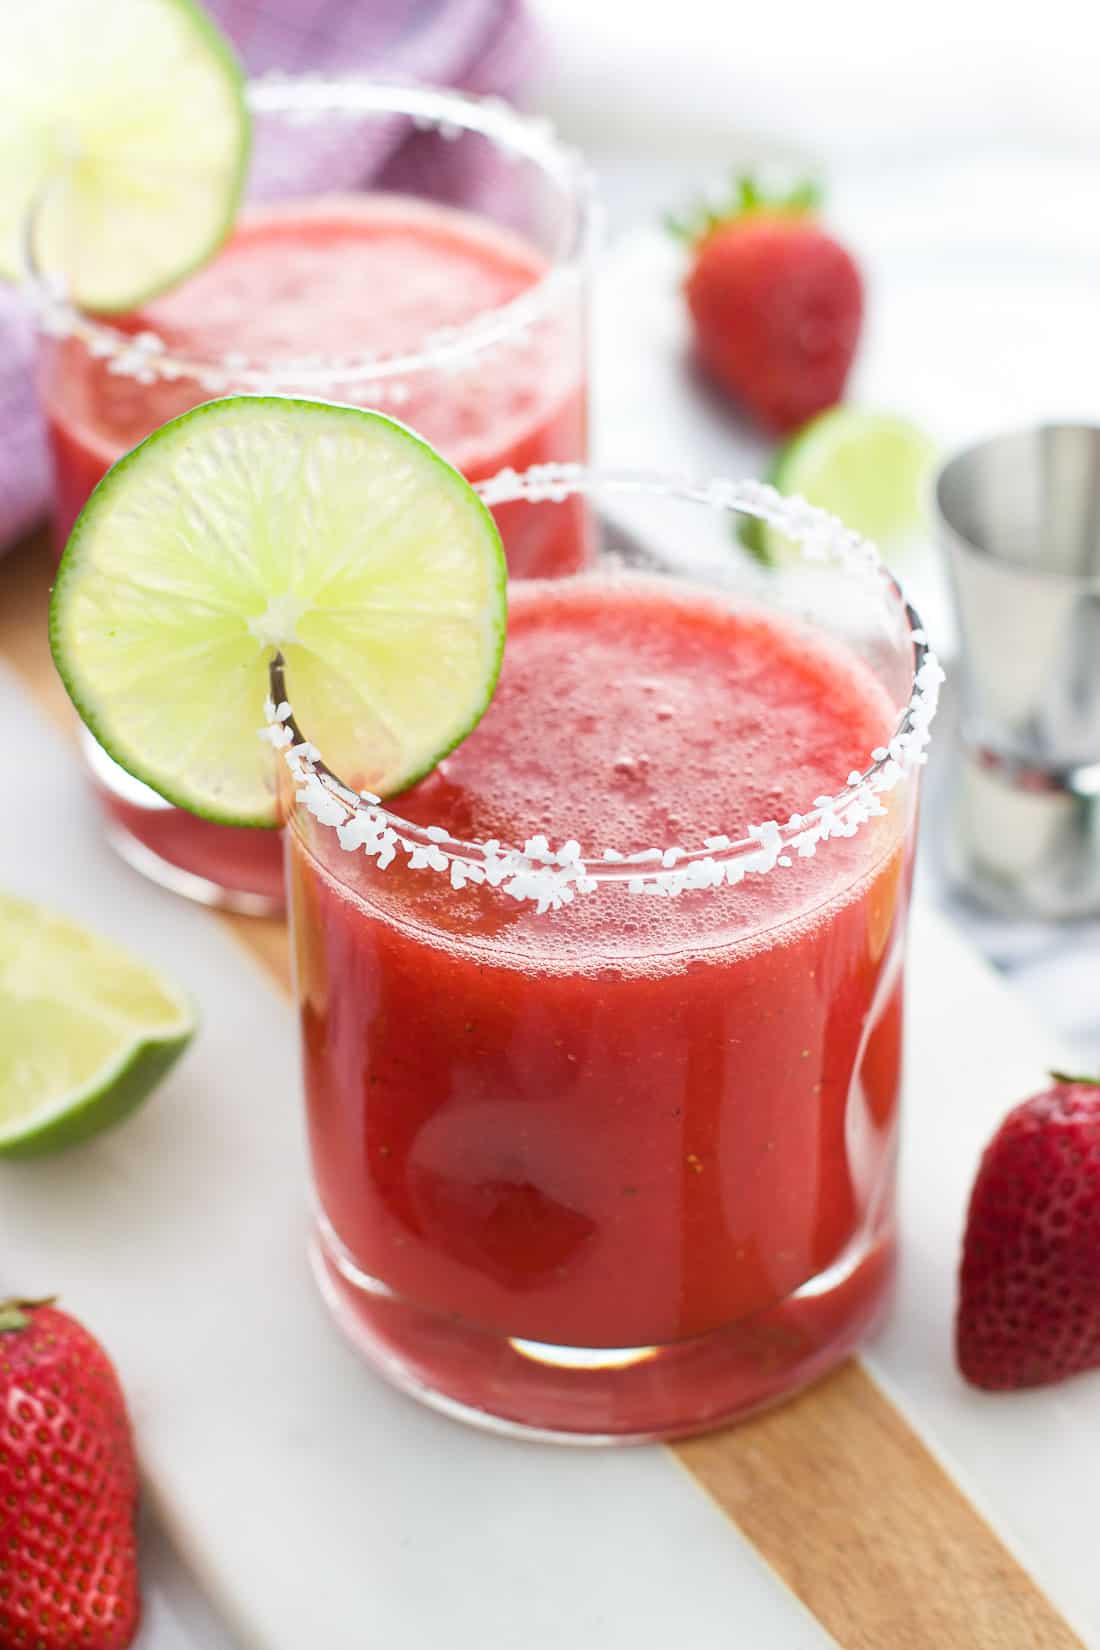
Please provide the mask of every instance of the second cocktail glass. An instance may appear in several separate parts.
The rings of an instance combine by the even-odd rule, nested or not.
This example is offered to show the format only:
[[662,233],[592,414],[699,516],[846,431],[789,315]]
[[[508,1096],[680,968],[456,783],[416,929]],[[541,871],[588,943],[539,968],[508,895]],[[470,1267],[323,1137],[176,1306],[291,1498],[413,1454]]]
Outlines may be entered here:
[[[293,78],[254,83],[249,92],[256,131],[248,205],[233,236],[213,263],[138,313],[109,321],[75,311],[44,275],[34,282],[42,317],[40,388],[55,466],[54,539],[59,552],[83,503],[108,466],[167,419],[207,399],[230,392],[297,394],[379,408],[412,425],[475,481],[508,467],[579,460],[586,456],[586,296],[594,212],[584,167],[544,127],[495,101],[356,78]],[[278,833],[234,829],[182,814],[121,771],[87,735],[84,744],[111,840],[126,859],[148,876],[191,898],[253,913],[279,909],[283,901],[282,849]],[[587,512],[579,498],[568,510],[501,505],[497,513],[513,577],[553,577],[577,571],[589,555]]]
[[[451,1414],[516,1433],[602,1443],[696,1432],[780,1398],[833,1365],[869,1331],[888,1299],[894,1252],[894,1190],[902,1048],[902,976],[919,769],[941,675],[910,608],[867,546],[829,519],[756,483],[695,486],[574,469],[489,482],[484,498],[529,512],[598,500],[606,533],[599,566],[577,577],[512,586],[504,674],[484,722],[425,781],[384,808],[357,793],[361,775],[332,775],[293,718],[294,681],[274,670],[271,737],[285,751],[291,909],[315,1194],[317,1275],[336,1316],[370,1362],[404,1389]],[[762,515],[823,559],[767,574],[733,553],[728,530],[737,511]]]

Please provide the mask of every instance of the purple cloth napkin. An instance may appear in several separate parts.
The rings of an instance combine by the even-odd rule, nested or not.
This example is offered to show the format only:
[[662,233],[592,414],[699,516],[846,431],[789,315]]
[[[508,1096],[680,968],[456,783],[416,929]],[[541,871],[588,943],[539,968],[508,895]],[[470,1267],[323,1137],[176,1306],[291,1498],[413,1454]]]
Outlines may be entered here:
[[[532,31],[522,0],[207,0],[207,6],[232,40],[251,75],[275,71],[378,71],[479,93],[516,94],[531,57]],[[27,530],[44,514],[48,496],[47,454],[33,389],[33,331],[24,301],[14,289],[0,284],[0,552]],[[388,184],[397,185],[405,166],[413,176],[426,136],[395,129],[390,153],[374,157]]]

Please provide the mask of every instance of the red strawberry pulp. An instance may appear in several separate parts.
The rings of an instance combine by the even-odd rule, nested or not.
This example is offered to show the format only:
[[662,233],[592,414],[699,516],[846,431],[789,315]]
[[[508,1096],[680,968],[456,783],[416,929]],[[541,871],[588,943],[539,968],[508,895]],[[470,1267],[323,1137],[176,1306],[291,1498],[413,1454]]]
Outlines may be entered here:
[[125,1650],[135,1635],[140,1614],[134,1517],[138,1486],[137,1469],[124,1397],[114,1368],[103,1349],[73,1318],[47,1304],[0,1303],[0,1645],[6,1650]]
[[985,1152],[971,1197],[963,1251],[956,1339],[959,1366],[968,1382],[993,1391],[1047,1384],[1100,1365],[1100,1085],[1084,1079],[1066,1079],[1011,1111]]

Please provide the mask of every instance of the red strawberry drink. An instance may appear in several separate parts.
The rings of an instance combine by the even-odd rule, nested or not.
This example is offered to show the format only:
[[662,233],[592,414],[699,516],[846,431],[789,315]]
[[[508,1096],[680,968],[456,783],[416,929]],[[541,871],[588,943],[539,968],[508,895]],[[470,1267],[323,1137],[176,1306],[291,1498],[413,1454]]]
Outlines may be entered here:
[[[348,339],[382,355],[415,357],[425,339],[457,329],[535,289],[548,273],[548,260],[529,241],[471,213],[396,195],[341,195],[251,208],[215,261],[171,292],[113,324],[120,341],[157,337],[174,359],[277,362],[307,353],[333,359],[345,354]],[[461,363],[450,369],[421,367],[395,383],[366,377],[363,383],[330,381],[340,399],[386,404],[475,480],[511,468],[584,454],[584,395],[576,339],[544,326],[525,338],[521,349],[480,360],[476,373]],[[49,347],[43,387],[55,469],[54,531],[59,554],[83,503],[108,466],[161,424],[195,402],[203,385],[155,376],[147,383],[115,369],[119,356],[97,357],[82,339],[66,338]],[[583,514],[547,510],[507,535],[511,566],[517,575],[550,577],[576,570],[586,559]]]
[[[540,129],[507,111],[448,94],[348,82],[324,83],[325,110],[298,127],[299,104],[321,84],[300,81],[255,89],[257,179],[264,200],[253,203],[214,262],[140,311],[106,323],[64,311],[42,350],[41,388],[55,464],[54,535],[59,553],[89,492],[110,465],[162,422],[226,389],[290,393],[380,407],[413,426],[474,480],[510,467],[584,458],[586,446],[583,283],[587,217],[584,187],[574,162]],[[123,775],[96,749],[91,760],[112,836],[126,858],[182,893],[248,910],[276,907],[282,902],[282,850],[276,833],[235,831],[177,813]],[[569,509],[501,507],[499,521],[514,576],[549,578],[576,571],[588,559],[587,517],[579,499]],[[421,181],[383,172],[377,190],[351,190],[394,131],[395,110],[406,111],[449,137]],[[322,176],[338,180],[335,193],[306,193],[294,148],[311,146]]]
[[[337,801],[315,774],[293,795],[290,886],[318,1220],[317,1267],[331,1305],[371,1362],[422,1397],[505,1427],[622,1438],[688,1433],[782,1396],[833,1364],[866,1333],[887,1300],[893,1253],[893,1191],[902,1040],[902,969],[918,757],[939,671],[923,661],[894,585],[878,571],[791,573],[797,604],[817,601],[813,624],[782,610],[785,576],[731,588],[727,511],[646,489],[647,566],[513,588],[502,682],[482,724],[427,778],[384,812]],[[834,805],[849,780],[870,769],[870,780]]]

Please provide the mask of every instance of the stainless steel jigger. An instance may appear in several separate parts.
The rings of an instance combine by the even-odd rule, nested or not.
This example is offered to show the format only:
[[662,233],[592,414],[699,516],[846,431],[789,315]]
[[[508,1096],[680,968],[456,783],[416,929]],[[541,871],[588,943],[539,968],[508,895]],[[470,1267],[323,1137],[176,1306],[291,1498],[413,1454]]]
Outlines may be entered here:
[[951,875],[981,902],[1013,916],[1059,919],[1100,913],[1100,427],[1049,425],[993,438],[960,452],[943,466],[935,483],[941,535],[948,556],[963,641],[961,753],[948,855]]

